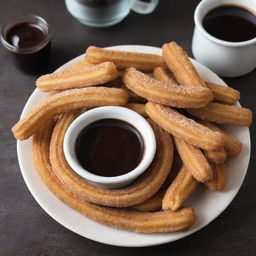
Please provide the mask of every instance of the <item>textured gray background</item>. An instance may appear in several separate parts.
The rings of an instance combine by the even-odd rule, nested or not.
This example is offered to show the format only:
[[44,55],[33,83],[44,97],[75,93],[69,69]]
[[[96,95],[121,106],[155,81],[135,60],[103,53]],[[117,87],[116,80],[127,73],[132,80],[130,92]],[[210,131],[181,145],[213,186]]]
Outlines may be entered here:
[[[200,231],[188,237],[176,242],[160,246],[145,248],[122,248],[104,245],[79,236],[61,226],[44,212],[30,194],[22,178],[17,161],[16,150],[16,142],[10,131],[11,127],[18,119],[22,109],[28,98],[35,88],[34,83],[35,77],[22,74],[14,68],[8,55],[1,45],[0,50],[0,171],[0,256],[21,255],[91,255],[95,256],[100,255],[191,255],[247,255],[245,256],[256,255],[256,224],[255,219],[256,213],[255,162],[255,151],[252,152],[250,166],[243,185],[236,198],[225,211],[216,220]],[[87,46],[92,45],[107,46],[125,44],[140,44],[156,46],[160,46],[165,42],[174,40],[181,44],[191,55],[191,40],[193,29],[193,12],[199,0],[186,0],[178,1],[160,0],[160,5],[152,15],[143,16],[132,13],[119,25],[106,29],[94,29],[83,26],[70,16],[65,9],[63,1],[37,0],[0,0],[0,26],[10,18],[19,15],[32,13],[44,17],[49,23],[51,27],[53,51],[51,69],[52,71],[65,62],[83,53]],[[256,91],[256,70],[248,75],[234,79],[224,79],[228,84],[241,91],[242,98],[241,102],[243,106],[251,108],[255,111]],[[250,128],[252,141],[255,141],[255,124]]]

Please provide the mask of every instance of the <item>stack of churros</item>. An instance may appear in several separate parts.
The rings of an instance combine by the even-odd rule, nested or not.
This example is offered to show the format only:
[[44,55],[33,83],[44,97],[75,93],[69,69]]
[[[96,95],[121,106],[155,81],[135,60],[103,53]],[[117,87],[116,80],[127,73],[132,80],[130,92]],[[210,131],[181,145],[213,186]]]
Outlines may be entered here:
[[[223,192],[228,181],[228,175],[225,163],[228,158],[238,156],[242,148],[242,143],[230,133],[217,126],[217,124],[227,124],[243,126],[249,126],[252,121],[252,112],[248,109],[233,105],[240,99],[240,93],[232,88],[204,81],[197,72],[184,50],[174,42],[163,44],[163,52],[162,56],[151,54],[108,50],[92,46],[87,49],[85,59],[61,72],[45,75],[38,78],[35,85],[42,91],[50,93],[40,103],[29,111],[26,116],[17,122],[12,129],[16,139],[23,140],[33,136],[32,144],[33,154],[36,169],[42,181],[58,198],[71,207],[92,220],[114,227],[144,233],[173,232],[188,229],[196,221],[196,215],[192,206],[185,208],[184,203],[192,194],[200,184],[204,184],[206,189]],[[155,133],[157,142],[157,150],[153,161],[148,170],[133,183],[124,188],[111,190],[96,187],[86,181],[74,172],[67,162],[63,150],[63,144],[64,136],[70,124],[80,113],[89,109],[107,105],[128,107],[147,118]],[[182,162],[176,175],[173,165],[175,146]]]

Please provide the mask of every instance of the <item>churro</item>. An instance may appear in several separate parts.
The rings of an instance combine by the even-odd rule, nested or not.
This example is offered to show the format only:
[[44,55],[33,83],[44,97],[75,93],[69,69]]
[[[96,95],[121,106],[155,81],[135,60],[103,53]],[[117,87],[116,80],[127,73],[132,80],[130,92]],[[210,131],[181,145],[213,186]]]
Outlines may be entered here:
[[195,109],[191,108],[186,110],[190,113],[190,114],[198,118],[209,121],[212,121],[216,123],[223,124],[230,124],[242,126],[247,126],[251,125],[252,121],[252,113],[249,109],[237,106],[233,106],[217,103],[209,103],[208,105],[204,107],[199,109]]
[[154,79],[155,77],[157,80],[171,84],[173,84],[178,85],[178,84],[173,76],[170,71],[166,68],[160,67],[156,67],[153,72]]
[[207,104],[213,99],[213,95],[210,90],[206,88],[202,88],[186,86],[171,85],[164,82],[159,81],[133,68],[128,68],[124,73],[123,77],[123,81],[128,88],[140,96],[144,97],[150,101],[171,106],[183,108],[187,106],[198,108]]
[[32,146],[34,162],[36,167],[37,172],[43,182],[54,195],[70,207],[74,209],[89,218],[100,223],[108,225],[116,228],[125,229],[137,232],[147,233],[166,232],[173,232],[186,229],[192,225],[195,221],[195,214],[193,208],[184,208],[179,211],[175,212],[168,211],[152,213],[147,213],[130,210],[122,210],[99,206],[89,203],[78,198],[62,184],[52,170],[49,158],[49,144],[52,133],[48,126],[45,129],[35,135],[33,138]]
[[184,166],[183,166],[178,173],[175,179],[171,184],[167,190],[163,199],[162,204],[162,208],[165,210],[170,210],[175,211],[182,207],[185,200],[187,200],[190,196],[197,188],[199,183],[198,182],[193,176],[189,170]]
[[96,64],[108,61],[113,62],[118,68],[122,69],[130,67],[134,67],[142,71],[152,71],[155,67],[160,66],[166,66],[163,60],[162,56],[157,55],[153,54],[148,54],[135,52],[131,52],[112,50],[104,49],[93,46],[91,46],[87,48],[86,53],[86,60],[94,64]]
[[219,127],[212,123],[206,121],[202,121],[203,124],[214,131],[216,131],[222,134],[225,138],[225,144],[224,148],[226,152],[229,157],[235,157],[239,155],[242,149],[242,143],[234,136],[229,132]]
[[212,167],[214,171],[214,176],[212,180],[207,182],[206,183],[207,187],[211,190],[216,191],[222,191],[224,190],[228,180],[228,176],[226,166],[223,164],[213,164]]
[[128,108],[136,112],[145,117],[149,117],[148,116],[145,110],[145,104],[133,103],[129,103],[125,106]]
[[163,50],[163,57],[168,67],[174,75],[179,84],[182,85],[198,87],[206,87],[205,83],[203,81],[191,62],[187,54],[178,44],[174,42],[171,42],[167,44],[164,44],[162,48]]
[[240,92],[230,87],[217,84],[209,82],[205,82],[206,86],[213,92],[214,96],[214,100],[222,103],[232,105],[236,103],[240,98]]
[[25,117],[20,120],[13,126],[12,131],[16,139],[23,140],[28,138],[33,135],[38,131],[43,128],[46,123],[51,120],[57,115],[73,110],[85,107],[89,108],[108,105],[118,105],[122,106],[127,104],[128,99],[128,95],[126,91],[122,89],[99,87],[89,87],[91,88],[74,89],[55,94],[50,97],[48,97],[28,112]]
[[149,117],[163,128],[174,136],[203,149],[210,150],[217,150],[223,148],[225,143],[224,136],[218,132],[213,131],[210,129],[198,123],[191,119],[186,117],[174,110],[166,106],[150,102],[145,105],[145,110]]
[[128,187],[123,189],[109,190],[95,187],[88,183],[74,172],[68,164],[64,156],[63,145],[64,136],[67,129],[76,116],[75,112],[61,116],[54,130],[52,137],[50,148],[50,158],[53,171],[67,188],[79,198],[95,203],[108,206],[121,207],[126,207],[139,204],[152,196],[157,192],[164,182],[169,173],[170,172],[173,160],[173,143],[168,133],[163,130],[157,125],[152,122],[151,125],[156,135],[157,143],[157,152],[154,160],[144,176]]
[[178,152],[183,162],[186,167],[191,173],[196,180],[203,183],[212,179],[213,177],[213,173],[212,169],[201,150],[193,145],[190,144],[181,139],[175,138],[175,144]]
[[101,64],[69,70],[65,70],[60,72],[44,75],[38,78],[36,82],[36,86],[42,91],[50,91],[65,90],[75,88],[79,88],[96,85],[103,84],[112,80],[116,79],[118,76],[118,72],[115,65],[110,62],[106,62]]
[[[231,105],[235,104],[240,98],[240,92],[230,87],[221,85],[214,83],[209,82],[205,82],[206,86],[211,90],[214,96],[215,101]],[[153,73],[154,77],[160,81],[165,82],[171,84],[177,84],[177,83],[173,75],[168,69],[160,67],[158,67],[154,69]]]
[[204,153],[207,159],[211,162],[216,164],[220,164],[225,162],[227,157],[227,153],[226,153],[225,149],[222,149],[218,150],[204,150]]

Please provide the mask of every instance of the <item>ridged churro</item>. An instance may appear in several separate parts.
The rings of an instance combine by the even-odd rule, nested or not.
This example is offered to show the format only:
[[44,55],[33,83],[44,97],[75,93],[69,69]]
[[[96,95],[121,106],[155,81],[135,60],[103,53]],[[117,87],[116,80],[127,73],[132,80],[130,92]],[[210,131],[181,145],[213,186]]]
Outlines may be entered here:
[[183,166],[178,173],[176,177],[167,190],[163,199],[162,206],[163,210],[170,210],[175,211],[179,209],[183,206],[184,201],[188,199],[193,192],[197,189],[199,183],[198,182],[193,176],[189,170],[184,166]]
[[158,67],[154,69],[153,74],[154,78],[158,79],[157,80],[171,84],[173,84],[178,85],[178,84],[173,76],[170,71],[166,68],[160,67]]
[[216,164],[220,164],[225,162],[227,157],[227,153],[226,153],[225,149],[222,149],[218,150],[204,150],[204,153],[207,159],[211,162]]
[[206,183],[207,187],[211,190],[216,191],[222,191],[224,190],[228,180],[228,176],[226,166],[223,164],[213,164],[212,167],[214,171],[214,176],[212,180],[207,182]]
[[217,103],[209,103],[208,105],[202,108],[196,110],[192,108],[186,110],[190,113],[190,114],[198,118],[200,118],[204,120],[211,121],[221,124],[230,124],[242,126],[247,126],[251,125],[252,121],[252,114],[251,110],[237,106],[233,106]]
[[229,157],[235,157],[239,155],[242,149],[242,143],[234,136],[229,132],[219,127],[212,123],[205,121],[204,121],[202,123],[209,128],[222,134],[225,138],[225,145],[224,147],[226,152]]
[[215,101],[217,101],[226,104],[232,105],[236,103],[240,98],[240,92],[230,87],[217,84],[209,82],[205,82],[206,86],[213,92]]
[[137,94],[149,100],[150,101],[171,106],[183,108],[187,106],[198,108],[207,104],[213,99],[213,95],[210,90],[206,88],[202,88],[186,86],[171,85],[157,80],[139,71],[134,68],[128,68],[124,73],[123,77],[123,81],[128,88]]
[[168,67],[174,75],[179,84],[182,85],[198,87],[206,87],[205,83],[203,81],[191,62],[187,54],[178,44],[174,42],[171,42],[167,44],[164,44],[162,48],[163,50],[163,57]]
[[42,91],[50,91],[65,90],[75,88],[79,88],[96,85],[103,84],[112,80],[116,79],[118,76],[118,72],[115,65],[110,62],[106,62],[101,64],[69,70],[65,70],[60,72],[44,75],[38,78],[36,82],[36,86]]
[[152,213],[145,213],[132,210],[122,210],[99,206],[89,203],[78,198],[67,189],[58,179],[52,171],[49,158],[49,144],[51,136],[51,130],[48,127],[35,135],[32,144],[34,162],[38,173],[43,182],[53,194],[66,204],[79,212],[89,218],[100,223],[108,225],[116,228],[125,229],[137,232],[147,233],[168,232],[173,232],[186,229],[192,225],[195,221],[195,214],[193,208],[184,208],[177,212],[168,211]]
[[145,105],[145,110],[149,117],[163,128],[174,136],[203,149],[210,150],[217,150],[224,147],[225,141],[223,135],[218,132],[213,131],[210,129],[198,123],[193,120],[182,115],[176,111],[166,106],[150,102]]
[[62,116],[58,122],[54,130],[51,141],[50,150],[50,158],[53,171],[67,188],[78,197],[84,200],[103,205],[118,207],[126,207],[138,204],[153,196],[157,192],[164,182],[170,171],[173,160],[173,143],[168,133],[167,133],[158,126],[152,122],[151,125],[156,135],[157,143],[157,152],[153,162],[143,177],[139,180],[128,187],[123,189],[109,190],[95,187],[88,183],[74,172],[68,164],[64,156],[63,145],[64,136],[67,129],[76,116],[77,115],[71,113]]
[[94,64],[96,64],[108,61],[113,62],[117,67],[122,69],[132,67],[134,67],[139,70],[144,71],[152,71],[155,67],[162,66],[166,66],[163,60],[162,56],[157,55],[153,54],[140,53],[136,52],[131,52],[123,51],[111,50],[100,48],[93,46],[91,46],[87,48],[86,53],[86,60]]
[[135,111],[136,112],[145,117],[149,117],[148,116],[145,110],[145,104],[133,103],[129,103],[125,106],[128,108]]
[[12,131],[16,139],[23,140],[28,138],[43,128],[46,123],[51,120],[57,115],[73,110],[85,107],[89,108],[108,105],[113,105],[122,106],[127,104],[128,99],[128,95],[126,91],[122,89],[99,87],[89,87],[91,88],[74,89],[55,94],[50,97],[48,97],[28,112],[25,117],[20,120],[13,126]]
[[[240,92],[230,87],[225,86],[214,83],[209,82],[205,82],[206,86],[211,90],[214,96],[215,101],[231,105],[235,104],[240,98]],[[160,67],[158,67],[154,69],[153,73],[154,77],[160,81],[172,84],[177,84],[177,83],[174,77],[168,69]]]
[[183,162],[186,167],[191,173],[196,180],[203,183],[212,179],[213,177],[213,173],[212,169],[201,150],[193,145],[190,144],[181,139],[175,138],[175,144],[178,152]]

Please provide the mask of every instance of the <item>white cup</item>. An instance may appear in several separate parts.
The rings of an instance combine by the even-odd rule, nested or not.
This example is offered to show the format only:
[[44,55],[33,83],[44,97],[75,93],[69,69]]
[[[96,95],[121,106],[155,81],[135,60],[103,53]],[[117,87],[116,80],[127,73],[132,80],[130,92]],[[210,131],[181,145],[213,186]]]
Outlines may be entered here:
[[202,24],[205,15],[211,10],[222,5],[233,5],[240,6],[253,11],[256,13],[256,1],[250,0],[204,0],[197,6],[194,15],[195,28],[192,43],[192,51],[195,58],[200,62],[221,76],[228,77],[237,77],[251,72],[256,66],[256,37],[250,40],[241,42],[230,42],[221,40],[209,34],[204,28]]
[[[123,187],[127,185],[133,181],[147,169],[153,160],[156,150],[156,141],[155,136],[153,130],[149,124],[142,116],[135,112],[129,109],[123,107],[109,106],[105,106],[90,110],[82,114],[74,120],[68,129],[65,135],[63,144],[65,157],[67,161],[73,170],[79,175],[90,183],[96,186],[111,189],[119,188]],[[107,118],[116,119],[128,122],[136,128],[142,136],[144,144],[144,152],[143,157],[141,161],[137,167],[133,170],[123,175],[118,176],[110,177],[101,176],[93,174],[84,169],[78,160],[76,155],[75,148],[76,141],[78,136],[83,129],[90,124],[98,120],[107,119]]]

